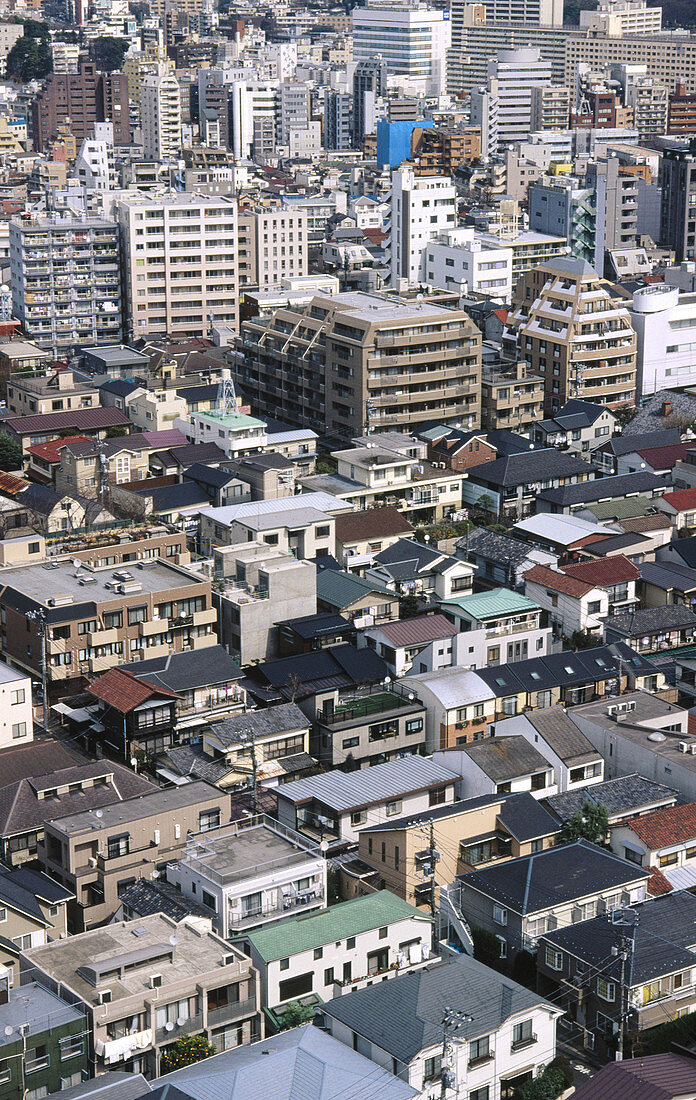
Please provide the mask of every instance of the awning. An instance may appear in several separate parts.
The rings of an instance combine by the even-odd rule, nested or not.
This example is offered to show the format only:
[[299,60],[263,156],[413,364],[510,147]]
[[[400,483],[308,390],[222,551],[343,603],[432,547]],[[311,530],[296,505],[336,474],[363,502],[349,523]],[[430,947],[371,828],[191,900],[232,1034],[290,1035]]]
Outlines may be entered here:
[[661,872],[675,890],[680,890],[688,889],[696,885],[696,867],[685,867],[667,868]]

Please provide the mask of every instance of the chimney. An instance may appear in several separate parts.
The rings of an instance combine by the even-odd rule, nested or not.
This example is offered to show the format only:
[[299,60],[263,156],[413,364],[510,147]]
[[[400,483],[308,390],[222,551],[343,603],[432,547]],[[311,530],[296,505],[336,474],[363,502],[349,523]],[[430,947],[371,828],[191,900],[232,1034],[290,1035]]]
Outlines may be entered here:
[[671,400],[663,400],[661,408],[661,415],[664,417],[671,415],[672,409],[672,405]]

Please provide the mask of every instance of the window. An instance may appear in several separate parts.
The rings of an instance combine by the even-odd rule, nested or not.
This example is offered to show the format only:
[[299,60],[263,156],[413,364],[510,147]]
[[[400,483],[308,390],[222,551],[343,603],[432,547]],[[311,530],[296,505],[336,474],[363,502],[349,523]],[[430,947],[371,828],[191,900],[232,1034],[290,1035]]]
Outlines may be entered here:
[[489,1100],[489,1087],[487,1084],[469,1092],[469,1100]]
[[31,934],[27,933],[16,937],[12,937],[12,942],[21,950],[26,950],[30,949],[32,945],[31,940]]
[[441,1055],[437,1055],[425,1059],[424,1070],[424,1081],[431,1081],[441,1076],[442,1060]]
[[45,1044],[36,1047],[27,1049],[25,1055],[25,1071],[27,1074],[50,1066],[50,1058]]
[[443,805],[446,800],[446,787],[442,786],[434,789],[429,792],[429,806]]
[[601,609],[601,601],[593,601],[588,604],[588,614],[598,614]]
[[84,1047],[84,1038],[79,1035],[70,1035],[59,1040],[60,1057],[61,1061],[66,1060],[83,1053]]
[[506,909],[496,904],[493,909],[493,918],[496,923],[505,926],[508,922],[508,915]]
[[342,740],[342,748],[346,749],[348,748],[357,747],[359,744],[359,736],[353,736]]
[[220,826],[220,808],[214,808],[207,810],[201,811],[199,815],[199,828],[201,832],[209,831]]
[[658,862],[660,868],[663,868],[677,865],[678,861],[678,853],[674,852],[663,856],[660,856]]
[[313,973],[309,972],[304,974],[289,978],[279,983],[280,1001],[293,1000],[298,997],[312,992],[313,982]]
[[0,1059],[0,1084],[9,1082],[12,1076],[10,1066],[8,1059]]
[[490,1043],[490,1036],[485,1036],[469,1043],[469,1062],[475,1062],[487,1059],[491,1056]]
[[27,724],[24,722],[12,723],[12,739],[21,739],[27,736]]
[[545,953],[545,961],[547,966],[554,970],[561,970],[563,965],[563,953],[547,945]]
[[535,1037],[533,1033],[533,1022],[531,1019],[518,1023],[513,1026],[513,1048],[527,1044],[535,1041]]
[[624,857],[626,860],[636,864],[642,867],[642,854],[634,850],[624,846]]
[[121,610],[117,611],[105,612],[103,616],[104,626],[105,629],[113,629],[122,627],[123,616]]
[[531,780],[531,790],[536,791],[544,789],[547,783],[547,773],[543,771],[532,775]]
[[421,717],[416,719],[408,720],[405,724],[405,730],[406,734],[411,734],[419,732],[423,729],[423,720]]
[[202,888],[201,895],[201,900],[203,905],[215,912],[217,912],[217,905],[215,896]]
[[602,999],[609,1002],[615,1000],[615,983],[607,980],[601,977],[598,977],[597,982],[597,995]]
[[25,689],[16,689],[11,692],[11,705],[16,705],[25,703]]
[[400,800],[397,800],[386,803],[386,816],[395,816],[401,812],[402,807],[402,803]]
[[128,625],[134,625],[146,621],[147,607],[143,606],[142,607],[130,608],[128,610]]
[[356,811],[351,814],[351,825],[356,827],[365,823],[367,819],[367,813],[365,810]]
[[324,970],[324,984],[329,985],[333,983],[335,979],[334,973],[334,969],[335,968],[331,967]]
[[123,834],[118,836],[108,838],[107,843],[107,853],[109,859],[116,858],[128,854],[129,850],[129,843],[130,839],[129,834]]
[[7,910],[5,907],[1,907],[3,908],[0,908],[0,923],[4,923],[7,919]]
[[289,958],[284,958],[280,960],[280,970],[283,971],[289,969]]
[[388,926],[384,926],[379,929],[378,939],[383,939],[387,938],[388,934]]
[[356,942],[354,935],[353,937],[348,937],[346,943],[346,949],[354,949]]

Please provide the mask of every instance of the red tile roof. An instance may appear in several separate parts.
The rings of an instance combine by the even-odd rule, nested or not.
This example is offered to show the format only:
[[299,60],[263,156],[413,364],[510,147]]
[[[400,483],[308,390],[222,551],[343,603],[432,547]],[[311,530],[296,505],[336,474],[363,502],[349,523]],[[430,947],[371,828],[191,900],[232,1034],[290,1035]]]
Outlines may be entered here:
[[559,573],[546,566],[536,565],[525,573],[525,581],[531,581],[552,590],[577,598],[587,595],[595,586],[580,579],[568,576],[564,573]]
[[448,637],[452,637],[458,633],[457,627],[442,614],[434,614],[381,624],[379,628],[394,646],[407,646],[423,644]]
[[622,826],[629,828],[652,850],[656,850],[696,839],[696,802],[656,810],[649,814],[622,822]]
[[595,586],[611,585],[639,579],[641,570],[624,555],[617,555],[610,557],[602,558],[563,567],[563,572],[567,575]]
[[60,462],[60,452],[66,445],[77,442],[86,442],[91,443],[91,439],[83,435],[76,435],[56,439],[43,443],[34,445],[28,448],[28,452],[49,462]]
[[89,693],[113,707],[121,713],[128,713],[149,699],[155,697],[164,696],[175,699],[180,698],[177,694],[164,687],[155,687],[139,678],[131,672],[115,668],[108,671],[92,682],[89,687]]
[[504,323],[506,322],[509,314],[509,311],[505,308],[502,308],[493,310],[493,314],[500,320]]
[[7,472],[0,471],[0,492],[10,496],[15,496],[29,486],[30,482],[23,478]]
[[641,449],[635,452],[654,470],[671,469],[679,459],[685,459],[688,452],[694,449],[693,442],[686,444],[676,444],[659,447]]
[[669,881],[659,869],[653,868],[647,883],[647,893],[652,896],[660,896],[672,892],[673,888]]
[[678,511],[684,511],[696,508],[696,488],[690,488],[688,489],[676,490],[662,495],[662,500]]

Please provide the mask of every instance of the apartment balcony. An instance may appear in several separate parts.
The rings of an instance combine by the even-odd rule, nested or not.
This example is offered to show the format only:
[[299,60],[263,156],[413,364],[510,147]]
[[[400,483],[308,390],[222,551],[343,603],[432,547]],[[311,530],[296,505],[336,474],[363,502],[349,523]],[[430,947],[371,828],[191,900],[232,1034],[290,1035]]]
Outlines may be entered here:
[[89,633],[87,636],[87,642],[89,647],[113,644],[119,640],[119,630],[116,628],[104,629]]
[[131,659],[150,660],[167,656],[171,651],[171,647],[167,644],[159,644],[161,645],[148,646],[141,649],[135,653],[131,653]]
[[340,701],[332,713],[323,712],[318,714],[316,720],[320,725],[333,726],[364,724],[379,715],[391,712],[412,710],[416,699],[392,690],[381,690],[346,698]]
[[257,1010],[256,998],[254,996],[232,1003],[217,1009],[209,1009],[207,1015],[207,1023],[209,1028],[223,1023],[241,1020],[253,1015]]
[[[324,907],[324,888],[318,885],[294,896],[285,896],[280,905],[264,906],[246,912],[239,916],[231,913],[229,917],[229,936],[237,935],[245,929],[249,929],[264,923],[301,912]],[[211,1021],[209,1012],[208,1020]]]
[[[125,851],[112,854],[107,853],[98,853],[96,857],[97,869],[111,874],[135,866],[141,865],[145,862],[151,862],[158,854],[158,848],[153,842],[139,847],[130,847]],[[169,725],[165,727],[153,727],[153,733],[165,728],[169,729]],[[151,857],[148,861],[145,857],[146,853]]]
[[218,644],[218,639],[216,633],[212,632],[194,638],[190,646],[183,646],[184,650],[188,648],[198,650],[215,646]]
[[192,1034],[203,1030],[203,1017],[200,1013],[186,1019],[180,1026],[178,1023],[168,1022],[163,1027],[155,1029],[155,1041],[156,1045],[170,1042],[184,1035]]
[[209,625],[213,625],[217,623],[217,611],[215,607],[212,607],[199,611],[193,613],[192,620],[194,627]]
[[89,658],[87,663],[90,672],[95,673],[103,672],[115,667],[124,659],[117,654],[104,655],[106,656]]
[[140,622],[138,626],[138,632],[140,637],[150,637],[162,633],[167,632],[170,624],[168,619],[158,619]]

